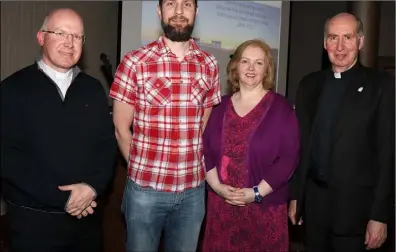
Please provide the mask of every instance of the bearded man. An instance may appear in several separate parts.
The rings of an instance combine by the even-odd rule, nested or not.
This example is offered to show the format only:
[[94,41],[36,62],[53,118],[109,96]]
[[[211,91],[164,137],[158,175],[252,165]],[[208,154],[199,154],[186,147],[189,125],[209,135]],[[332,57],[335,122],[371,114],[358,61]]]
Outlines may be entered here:
[[114,99],[113,119],[116,127],[115,132],[119,147],[128,165],[128,176],[122,206],[127,226],[126,251],[158,251],[160,237],[163,232],[164,251],[196,251],[200,231],[205,212],[205,177],[203,153],[202,134],[213,106],[220,102],[219,68],[216,59],[208,53],[200,49],[191,37],[197,12],[197,0],[160,0],[157,10],[162,25],[163,33],[158,40],[126,54],[117,68],[109,96]]

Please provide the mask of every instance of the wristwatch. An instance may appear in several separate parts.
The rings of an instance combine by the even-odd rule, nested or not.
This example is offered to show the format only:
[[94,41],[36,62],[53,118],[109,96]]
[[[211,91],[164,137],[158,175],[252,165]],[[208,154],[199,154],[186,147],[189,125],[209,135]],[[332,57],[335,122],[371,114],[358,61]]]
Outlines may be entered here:
[[255,201],[256,203],[260,203],[261,202],[263,197],[261,196],[258,190],[258,188],[259,187],[255,186],[253,188],[255,196]]

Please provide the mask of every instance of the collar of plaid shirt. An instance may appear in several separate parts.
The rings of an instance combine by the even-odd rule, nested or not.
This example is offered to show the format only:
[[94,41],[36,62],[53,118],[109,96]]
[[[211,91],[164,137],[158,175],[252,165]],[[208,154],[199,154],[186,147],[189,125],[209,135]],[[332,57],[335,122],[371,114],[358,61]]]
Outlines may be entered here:
[[[202,61],[204,58],[204,54],[203,56],[202,52],[194,40],[194,39],[191,38],[189,41],[190,44],[188,52],[186,56],[187,61],[193,57],[197,57],[199,61]],[[165,38],[162,34],[158,40],[158,50],[163,58],[169,54],[174,54],[166,44]]]

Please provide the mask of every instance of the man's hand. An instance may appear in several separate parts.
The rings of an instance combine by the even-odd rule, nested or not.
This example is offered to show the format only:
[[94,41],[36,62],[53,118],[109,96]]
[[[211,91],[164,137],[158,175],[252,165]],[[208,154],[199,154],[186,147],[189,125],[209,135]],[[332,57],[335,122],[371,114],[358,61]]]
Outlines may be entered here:
[[225,199],[226,202],[232,205],[243,206],[244,204],[244,202],[238,201],[237,198],[243,195],[239,192],[237,192],[238,189],[228,185],[219,183],[219,184],[211,188],[218,194],[218,195]]
[[382,245],[385,241],[387,237],[387,224],[379,222],[372,220],[371,219],[368,223],[366,230],[365,241],[366,249],[376,249],[382,246]]
[[[288,215],[293,225],[296,225],[296,218],[297,204],[297,200],[293,200],[291,201],[290,202],[288,211]],[[301,217],[297,224],[300,225],[302,225],[303,221]]]
[[94,201],[92,201],[90,206],[84,210],[81,214],[77,216],[78,219],[82,219],[80,218],[88,216],[88,214],[92,214],[94,213],[94,209],[92,208],[95,208],[97,205],[98,204]]
[[74,184],[62,186],[57,187],[63,191],[71,191],[71,194],[65,208],[66,212],[67,212],[73,216],[78,216],[83,213],[83,211],[87,209],[91,204],[95,197],[96,196],[94,190],[89,186],[83,183],[78,183],[80,184]]

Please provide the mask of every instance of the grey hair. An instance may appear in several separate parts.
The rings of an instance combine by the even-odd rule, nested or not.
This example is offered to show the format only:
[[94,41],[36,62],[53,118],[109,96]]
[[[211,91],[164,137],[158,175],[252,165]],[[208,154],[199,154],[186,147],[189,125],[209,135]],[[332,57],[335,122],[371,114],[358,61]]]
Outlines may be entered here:
[[48,28],[46,28],[48,21],[48,15],[46,15],[44,20],[41,26],[40,30],[45,30]]
[[[359,38],[364,36],[363,27],[363,25],[362,20],[355,16],[353,17],[356,19],[357,25],[356,30],[356,34],[357,34]],[[339,15],[337,15],[333,17],[327,19],[324,26],[324,40],[327,40],[328,36],[328,28],[330,23],[333,19],[335,17]]]

